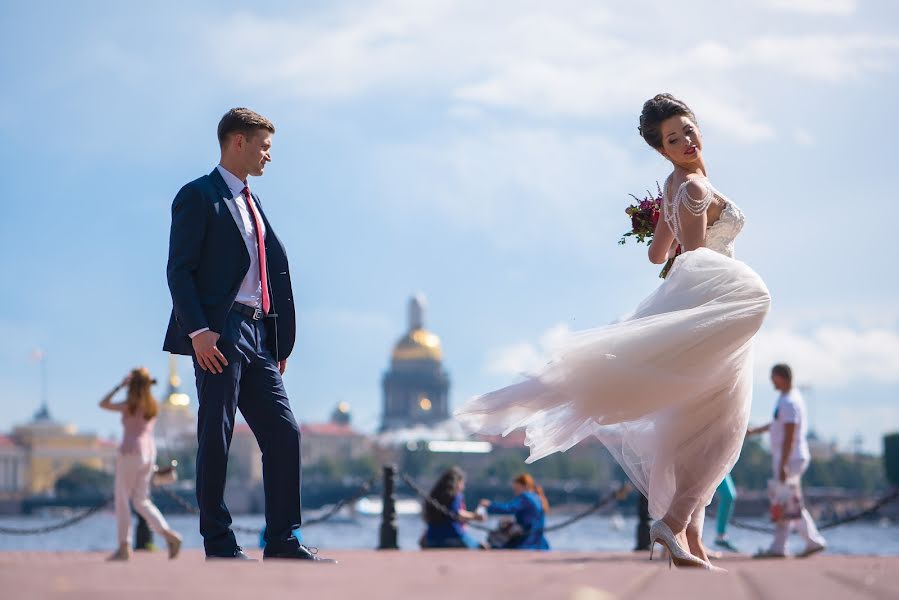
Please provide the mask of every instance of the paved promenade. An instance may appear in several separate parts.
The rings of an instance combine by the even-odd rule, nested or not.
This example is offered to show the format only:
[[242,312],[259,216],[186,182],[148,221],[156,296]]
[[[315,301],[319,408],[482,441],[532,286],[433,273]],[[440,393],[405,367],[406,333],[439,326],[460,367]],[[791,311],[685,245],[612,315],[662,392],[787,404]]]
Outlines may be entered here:
[[806,560],[754,561],[742,556],[717,561],[730,572],[725,574],[669,569],[666,562],[648,562],[646,554],[490,552],[439,551],[425,552],[338,551],[327,554],[341,560],[339,565],[315,565],[284,562],[228,563],[206,563],[200,551],[188,550],[176,561],[169,562],[161,552],[137,555],[130,563],[106,564],[102,553],[0,553],[0,590],[3,598],[32,600],[46,598],[85,599],[222,599],[267,600],[277,598],[380,600],[415,599],[431,600],[506,599],[534,599],[595,600],[651,598],[661,600],[716,598],[730,600],[757,599],[899,599],[899,557],[818,556]]

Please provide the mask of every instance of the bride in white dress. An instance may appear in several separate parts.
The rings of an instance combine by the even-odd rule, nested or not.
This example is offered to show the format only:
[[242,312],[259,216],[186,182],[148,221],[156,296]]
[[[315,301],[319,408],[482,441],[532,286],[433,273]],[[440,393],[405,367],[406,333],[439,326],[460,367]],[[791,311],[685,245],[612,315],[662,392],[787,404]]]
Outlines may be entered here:
[[674,169],[664,184],[662,213],[649,250],[650,262],[664,264],[680,244],[682,249],[665,281],[629,315],[611,325],[575,333],[554,361],[524,381],[470,400],[456,415],[470,430],[504,434],[525,426],[530,463],[557,451],[565,451],[592,434],[601,440],[648,499],[652,518],[651,539],[666,546],[676,565],[712,568],[701,541],[704,511],[718,485],[737,460],[746,431],[752,393],[752,341],[770,307],[770,294],[760,277],[745,264],[734,259],[734,241],[745,221],[742,211],[710,183],[702,156],[703,144],[695,116],[684,103],[665,93],[646,101],[640,119],[640,133],[647,143],[670,161]]

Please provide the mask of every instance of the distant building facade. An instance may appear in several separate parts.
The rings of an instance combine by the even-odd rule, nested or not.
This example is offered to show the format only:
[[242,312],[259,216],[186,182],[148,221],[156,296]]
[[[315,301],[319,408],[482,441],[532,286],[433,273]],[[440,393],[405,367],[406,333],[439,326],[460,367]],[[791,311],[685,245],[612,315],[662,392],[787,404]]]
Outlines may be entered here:
[[0,499],[14,499],[23,495],[27,487],[27,453],[25,449],[17,444],[13,438],[6,436],[0,436]]
[[228,482],[239,482],[243,484],[253,484],[262,482],[262,454],[255,437],[247,423],[239,423],[234,426],[231,444],[228,455]]
[[[373,448],[371,438],[351,427],[349,407],[346,403],[340,403],[334,411],[329,422],[300,424],[301,457],[303,467],[313,466],[326,459],[339,462],[355,459],[371,454]],[[248,424],[239,423],[234,428],[229,456],[229,479],[252,485],[262,482],[262,453]]]
[[317,464],[326,459],[334,461],[346,461],[360,458],[370,454],[372,447],[369,437],[364,434],[353,429],[349,423],[341,423],[330,422],[326,423],[308,423],[300,425],[302,460],[304,465],[311,466]]
[[27,495],[52,494],[57,480],[78,465],[108,472],[114,472],[118,446],[114,441],[102,439],[95,434],[78,433],[74,425],[59,424],[51,418],[45,406],[41,408],[30,423],[16,427],[8,438],[9,442],[0,452],[0,456],[6,454],[9,477],[14,480],[22,493]]

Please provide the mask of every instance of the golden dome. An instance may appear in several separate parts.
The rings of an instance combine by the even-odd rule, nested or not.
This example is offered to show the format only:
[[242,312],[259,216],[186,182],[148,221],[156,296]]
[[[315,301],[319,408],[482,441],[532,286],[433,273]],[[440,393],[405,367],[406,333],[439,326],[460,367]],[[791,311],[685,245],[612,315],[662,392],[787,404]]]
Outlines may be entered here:
[[411,331],[397,342],[392,355],[392,361],[405,361],[428,360],[440,362],[442,359],[442,350],[440,340],[438,336],[421,328],[418,328]]

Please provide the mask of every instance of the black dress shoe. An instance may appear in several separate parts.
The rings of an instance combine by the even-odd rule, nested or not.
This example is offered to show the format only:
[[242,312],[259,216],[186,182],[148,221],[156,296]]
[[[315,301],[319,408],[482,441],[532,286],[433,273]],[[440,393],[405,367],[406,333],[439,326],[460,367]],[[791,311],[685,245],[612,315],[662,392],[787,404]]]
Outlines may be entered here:
[[214,554],[207,554],[206,559],[208,561],[226,560],[257,561],[257,559],[255,559],[246,554],[240,547],[238,547],[230,553]]
[[336,560],[317,556],[318,548],[311,548],[301,544],[294,548],[285,549],[281,551],[269,551],[268,546],[264,552],[263,560],[274,559],[281,559],[302,560],[330,564],[337,564]]

